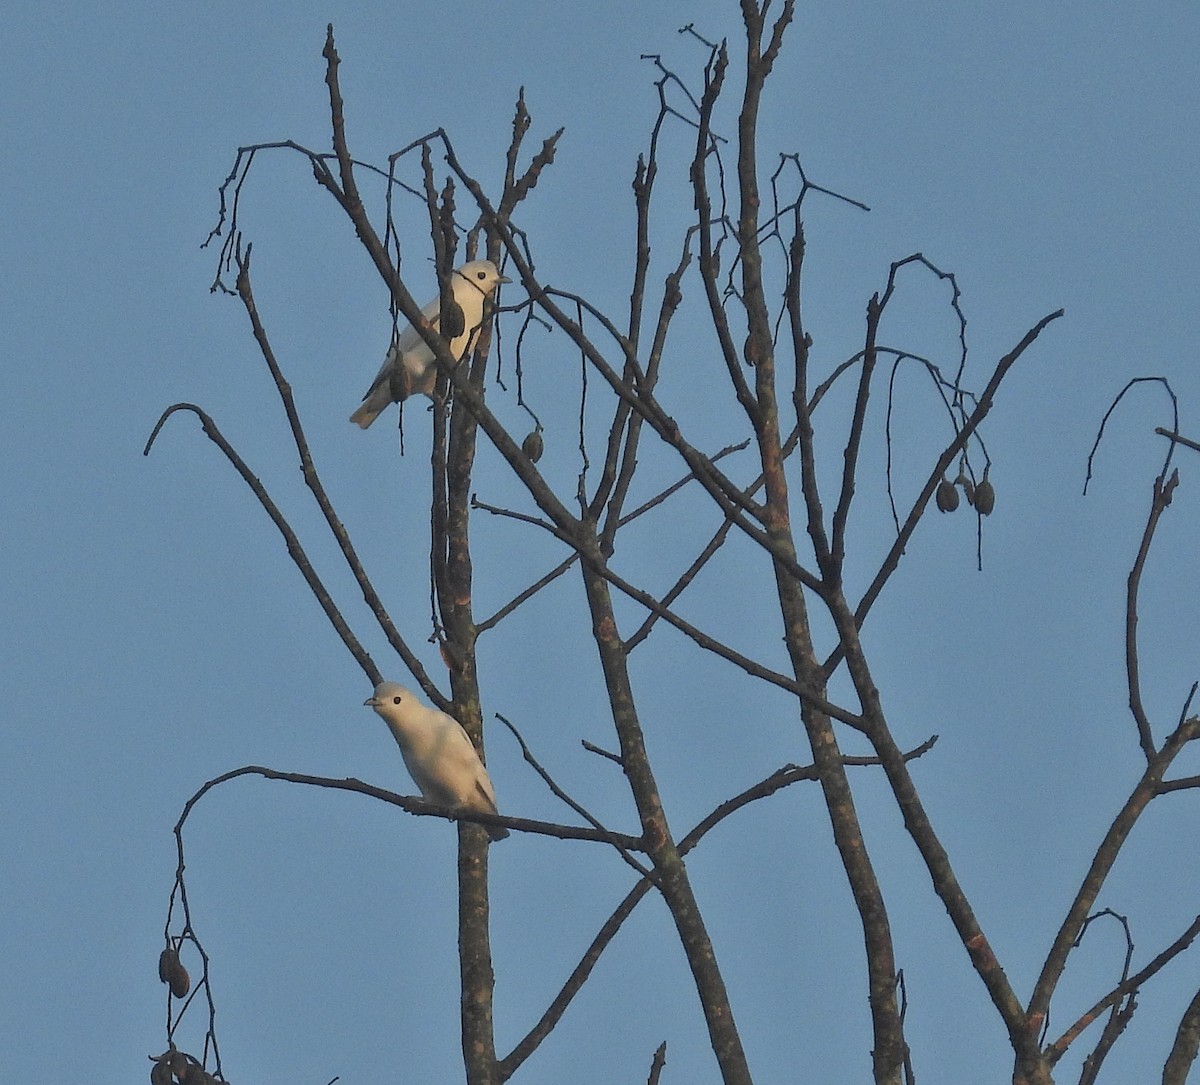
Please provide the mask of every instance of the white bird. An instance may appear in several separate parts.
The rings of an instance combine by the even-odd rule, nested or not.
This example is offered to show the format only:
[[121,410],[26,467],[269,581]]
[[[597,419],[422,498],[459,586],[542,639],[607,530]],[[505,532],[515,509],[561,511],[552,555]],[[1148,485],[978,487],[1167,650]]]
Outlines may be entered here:
[[[414,693],[394,682],[383,682],[376,686],[373,695],[365,701],[384,720],[400,747],[405,764],[425,799],[443,806],[484,813],[498,814],[493,786],[473,743],[460,723],[449,715],[421,703]],[[486,826],[492,841],[508,837],[508,830],[498,826]]]
[[[408,325],[390,349],[379,372],[364,397],[364,402],[349,418],[365,430],[392,401],[399,402],[416,393],[428,395],[433,392],[437,375],[434,354],[414,326]],[[461,361],[475,345],[484,315],[484,302],[500,284],[510,282],[490,260],[475,260],[455,269],[451,275],[451,290],[454,301],[463,313],[462,331],[449,338],[449,351],[456,361]],[[441,294],[422,308],[423,318],[430,328],[438,329],[441,321]],[[397,358],[402,362],[402,372],[396,373]]]

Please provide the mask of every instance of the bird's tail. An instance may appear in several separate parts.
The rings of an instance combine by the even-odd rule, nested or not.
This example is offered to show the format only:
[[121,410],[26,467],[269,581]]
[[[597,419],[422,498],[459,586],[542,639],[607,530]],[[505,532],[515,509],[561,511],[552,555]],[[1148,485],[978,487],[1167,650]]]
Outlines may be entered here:
[[368,401],[363,403],[351,416],[349,420],[365,430],[371,425],[381,412]]

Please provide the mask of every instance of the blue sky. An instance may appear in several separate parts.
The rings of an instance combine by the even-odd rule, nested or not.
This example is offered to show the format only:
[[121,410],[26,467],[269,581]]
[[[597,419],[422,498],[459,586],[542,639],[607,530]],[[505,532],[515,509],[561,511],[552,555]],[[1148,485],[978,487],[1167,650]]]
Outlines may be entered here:
[[[335,23],[352,146],[374,162],[440,124],[486,188],[496,190],[519,86],[534,117],[531,146],[561,125],[567,132],[524,217],[546,278],[617,311],[628,293],[631,170],[655,113],[653,52],[694,86],[705,52],[676,29],[738,40],[735,3],[566,5],[517,0],[505,4],[70,5],[9,11],[0,52],[6,134],[0,443],[4,725],[0,730],[0,930],[4,930],[0,1044],[11,1080],[57,1082],[68,1065],[99,1081],[136,1080],[162,1045],[163,994],[154,971],[175,863],[171,828],[186,797],[215,774],[250,762],[412,790],[390,736],[361,702],[370,690],[302,585],[270,523],[190,418],[173,419],[148,460],[140,450],[162,408],[181,399],[204,405],[278,498],[381,666],[399,678],[302,485],[275,395],[237,302],[209,294],[217,189],[241,143],[288,138],[322,149],[328,144],[321,50],[327,21]],[[1102,413],[1129,377],[1165,374],[1180,396],[1183,431],[1200,434],[1192,326],[1196,293],[1200,11],[1188,3],[801,5],[763,111],[763,160],[798,151],[812,180],[870,204],[870,215],[829,199],[808,202],[806,304],[816,366],[828,369],[858,348],[867,297],[884,286],[889,263],[918,250],[959,277],[975,382],[1046,312],[1067,310],[1014,370],[985,429],[998,496],[976,572],[972,518],[930,517],[866,628],[878,682],[901,744],[942,736],[916,774],[964,885],[1018,992],[1026,994],[1071,892],[1140,767],[1121,663],[1124,580],[1142,528],[1170,408],[1159,390],[1140,390],[1112,423],[1089,497],[1080,496],[1086,457]],[[195,923],[211,955],[224,1067],[233,1081],[458,1080],[453,830],[356,797],[244,779],[208,795],[188,826],[188,875]],[[440,675],[427,635],[427,475],[418,452],[399,460],[389,425],[360,434],[345,422],[378,364],[390,327],[381,284],[298,157],[259,160],[243,206],[260,305],[309,429],[319,467],[392,612]],[[816,790],[797,787],[725,824],[690,861],[758,1079],[865,1080],[870,1066],[861,947]],[[635,657],[650,745],[676,829],[786,761],[807,761],[793,707],[661,630]],[[615,943],[564,1024],[521,1072],[523,1082],[643,1080],[655,1045],[668,1040],[668,1081],[714,1080],[715,1067],[664,908],[648,899]],[[561,782],[620,829],[636,824],[614,768],[580,751],[579,739],[611,742],[594,656],[569,576],[484,644],[485,710],[513,718]],[[878,778],[854,777],[895,924],[917,1070],[927,1080],[1008,1081],[1004,1039]],[[629,882],[621,861],[594,848],[518,837],[493,851],[498,1046],[506,1051],[532,1023]],[[1198,464],[1181,456],[1181,483],[1145,581],[1141,629],[1146,703],[1161,737],[1200,671],[1194,632]],[[1140,965],[1200,911],[1190,794],[1152,805],[1099,903],[1131,916]],[[757,554],[731,546],[690,612],[769,660],[780,651]],[[1185,955],[1151,988],[1109,1067],[1110,1080],[1149,1080],[1200,972]],[[514,525],[478,519],[477,609],[484,614],[556,559],[556,548]],[[531,392],[547,419],[547,458],[571,492],[576,359],[551,335],[531,348]],[[653,590],[669,584],[713,519],[699,498],[684,496],[666,520],[631,531],[626,565]],[[890,343],[951,360],[956,333],[943,284],[912,274],[885,329]],[[745,434],[703,374],[704,339],[694,370],[678,358],[663,391],[715,449]],[[1054,1006],[1062,1027],[1115,980],[1123,947],[1112,927],[1090,934]],[[500,727],[488,727],[489,764],[504,809],[567,821]],[[852,574],[864,577],[888,543],[877,413],[866,457]],[[663,140],[665,204],[654,236],[660,273],[676,261],[690,135],[676,127]],[[911,378],[896,452],[911,484],[944,435],[924,387]],[[431,294],[420,214],[403,221],[414,294]],[[496,457],[480,455],[480,496],[514,494]],[[647,493],[678,466],[647,454]],[[413,449],[429,429],[423,412],[408,413]]]

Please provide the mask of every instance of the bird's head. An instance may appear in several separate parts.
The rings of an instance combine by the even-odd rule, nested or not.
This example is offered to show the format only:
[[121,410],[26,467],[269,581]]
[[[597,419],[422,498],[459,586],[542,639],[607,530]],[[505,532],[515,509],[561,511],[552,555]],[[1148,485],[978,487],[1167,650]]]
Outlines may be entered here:
[[370,706],[382,714],[386,712],[396,713],[408,707],[417,703],[416,698],[409,690],[395,682],[383,682],[376,686],[371,697],[364,701],[364,706]]
[[492,261],[484,259],[469,262],[456,269],[455,274],[464,279],[486,296],[490,295],[499,284],[513,281],[500,274],[499,270]]

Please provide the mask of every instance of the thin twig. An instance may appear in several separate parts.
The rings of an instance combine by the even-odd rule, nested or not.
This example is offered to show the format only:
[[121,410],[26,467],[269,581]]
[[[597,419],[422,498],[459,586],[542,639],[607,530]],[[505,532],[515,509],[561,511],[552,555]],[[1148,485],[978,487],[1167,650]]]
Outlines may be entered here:
[[630,852],[620,843],[615,834],[610,834],[608,829],[584,807],[566,793],[553,779],[548,772],[532,754],[523,737],[515,726],[502,714],[496,712],[496,717],[506,726],[517,740],[525,760],[538,773],[554,795],[591,824],[597,831],[612,836],[614,846],[624,861],[634,869],[641,877],[656,881],[656,874],[636,860]]
[[1051,1063],[1057,1062],[1066,1052],[1072,1043],[1107,1009],[1117,1004],[1124,998],[1135,991],[1160,971],[1177,956],[1192,945],[1200,931],[1200,915],[1197,915],[1180,936],[1139,971],[1127,977],[1083,1014],[1056,1040],[1044,1050]]
[[[499,1063],[501,1081],[509,1078],[551,1032],[587,980],[596,964],[625,921],[652,887],[650,881],[643,878],[635,884],[600,928],[582,957],[536,1024]],[[815,766],[788,766],[722,803],[679,840],[678,848],[681,858],[694,848],[705,835],[724,819],[750,803],[765,798],[790,785],[805,780],[817,780]],[[909,759],[918,758],[933,747],[937,739],[935,735],[904,756]],[[849,757],[842,759],[846,765],[862,766],[879,764],[878,758],[870,757]]]
[[1028,1018],[1039,1028],[1047,1016],[1051,999],[1061,977],[1080,930],[1136,822],[1151,800],[1158,794],[1163,774],[1186,745],[1200,736],[1200,721],[1194,718],[1186,721],[1169,736],[1151,760],[1103,838],[1083,879],[1043,965],[1028,1006]]
[[1200,451],[1200,443],[1185,437],[1171,430],[1161,427],[1156,427],[1155,433],[1168,438],[1172,442],[1180,444],[1195,451]]
[[[1112,402],[1102,418],[1093,446],[1088,456],[1083,493],[1087,494],[1088,486],[1092,478],[1094,459],[1104,435],[1108,421],[1124,398],[1134,387],[1147,383],[1160,384],[1165,390],[1172,404],[1173,416],[1172,432],[1177,432],[1179,428],[1178,401],[1175,392],[1166,378],[1155,376],[1134,378],[1128,381]],[[1173,455],[1175,441],[1169,445],[1160,476],[1165,476]],[[1161,428],[1155,432],[1163,433]]]
[[[481,634],[493,628],[532,597],[566,572],[580,559],[577,553],[573,553],[552,569],[514,597],[488,618],[480,621],[476,625],[476,634]],[[488,509],[497,514],[501,514],[496,510]]]
[[[363,597],[388,641],[423,690],[440,710],[447,711],[450,706],[394,624],[365,570],[348,533],[335,510],[316,469],[290,386],[275,356],[257,308],[250,277],[251,247],[247,246],[244,253],[236,253],[238,271],[236,291],[250,319],[254,337],[271,374],[287,417],[304,478],[362,593]],[[373,678],[373,684],[378,684],[379,678]]]
[[[937,460],[888,553],[855,610],[855,620],[860,628],[883,588],[896,570],[909,542],[938,483],[949,465],[992,409],[995,395],[1010,369],[1049,324],[1063,316],[1065,310],[1059,309],[1045,316],[1027,331],[1015,348],[999,360],[975,408],[965,422],[955,440],[950,443]],[[826,673],[832,673],[830,667],[840,657],[836,653],[826,665]]]
[[1130,708],[1136,724],[1139,743],[1148,762],[1154,758],[1156,751],[1150,724],[1141,695],[1137,632],[1139,587],[1156,529],[1162,515],[1171,502],[1173,493],[1179,481],[1178,468],[1169,479],[1159,476],[1154,480],[1152,503],[1138,551],[1127,580],[1125,631],[1126,674]]
[[667,1046],[666,1041],[663,1041],[655,1051],[647,1081],[647,1085],[657,1085],[666,1062],[665,1054]]
[[212,418],[199,406],[189,403],[176,403],[165,410],[156,424],[143,450],[143,455],[148,455],[160,431],[169,417],[178,411],[190,411],[200,419],[203,431],[218,447],[246,483],[284,538],[288,552],[335,630],[374,686],[382,680],[381,673],[371,657],[355,636],[312,565],[297,536],[261,482],[219,430]]

